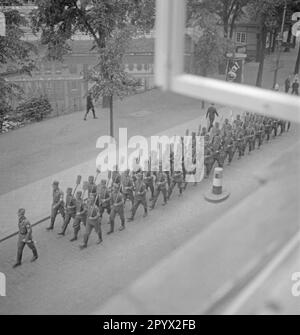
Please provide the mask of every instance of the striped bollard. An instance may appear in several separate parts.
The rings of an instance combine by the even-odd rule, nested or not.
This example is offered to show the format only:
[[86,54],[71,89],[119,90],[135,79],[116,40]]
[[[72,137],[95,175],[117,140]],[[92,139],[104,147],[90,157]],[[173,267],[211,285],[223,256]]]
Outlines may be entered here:
[[229,197],[230,193],[227,191],[223,189],[223,168],[215,168],[214,172],[213,185],[212,189],[205,194],[204,196],[206,200],[210,202],[217,203],[225,200]]

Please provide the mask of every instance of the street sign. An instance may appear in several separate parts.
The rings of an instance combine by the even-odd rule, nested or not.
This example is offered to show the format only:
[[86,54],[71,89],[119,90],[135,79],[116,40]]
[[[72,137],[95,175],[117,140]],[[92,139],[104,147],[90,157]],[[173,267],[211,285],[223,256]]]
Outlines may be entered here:
[[4,13],[0,12],[0,36],[6,36],[6,22]]

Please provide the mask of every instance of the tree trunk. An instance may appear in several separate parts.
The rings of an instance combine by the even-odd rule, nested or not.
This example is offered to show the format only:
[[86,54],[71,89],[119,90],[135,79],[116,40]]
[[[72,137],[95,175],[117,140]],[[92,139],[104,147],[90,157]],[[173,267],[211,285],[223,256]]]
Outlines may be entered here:
[[298,74],[299,73],[300,61],[300,44],[299,47],[298,54],[297,58],[294,71],[294,74]]
[[110,136],[113,137],[114,137],[114,124],[113,120],[114,122],[113,113],[113,96],[110,96],[110,105],[109,103],[110,109]]
[[266,37],[267,33],[265,25],[262,22],[259,47],[260,47],[259,54],[259,67],[257,76],[256,85],[257,87],[261,87],[262,85],[263,74],[265,55]]
[[287,44],[286,51],[290,51],[290,47],[292,36],[292,25],[289,25],[289,29],[287,39]]
[[273,33],[272,48],[272,53],[274,53],[276,48],[276,44],[277,42],[276,41],[277,31],[276,29]]

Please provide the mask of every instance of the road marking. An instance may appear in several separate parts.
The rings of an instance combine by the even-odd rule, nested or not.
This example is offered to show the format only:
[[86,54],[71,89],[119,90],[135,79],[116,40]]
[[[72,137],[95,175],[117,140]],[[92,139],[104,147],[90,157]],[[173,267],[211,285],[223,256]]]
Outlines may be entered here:
[[235,300],[222,314],[225,315],[232,315],[237,313],[246,302],[258,289],[266,280],[271,274],[282,262],[292,251],[300,242],[300,231],[293,237],[289,241],[274,258],[270,262],[245,288],[239,295]]

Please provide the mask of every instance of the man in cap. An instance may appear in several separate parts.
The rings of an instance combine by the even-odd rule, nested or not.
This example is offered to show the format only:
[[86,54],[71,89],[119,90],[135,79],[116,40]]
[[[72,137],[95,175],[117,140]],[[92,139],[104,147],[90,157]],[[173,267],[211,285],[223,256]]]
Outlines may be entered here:
[[142,205],[144,208],[144,216],[142,217],[146,217],[148,213],[147,204],[146,193],[147,191],[145,183],[143,181],[142,177],[142,173],[139,173],[136,175],[137,179],[135,183],[135,191],[134,204],[132,208],[132,213],[130,219],[129,217],[129,221],[133,221],[134,219],[134,217],[139,206],[140,205]]
[[56,217],[58,213],[60,213],[64,221],[65,218],[64,203],[63,197],[64,199],[64,193],[60,190],[58,181],[54,181],[52,185],[53,187],[53,194],[52,192],[53,200],[51,210],[50,225],[47,229],[48,231],[53,230]]
[[105,210],[109,216],[111,212],[111,206],[110,202],[111,200],[111,196],[106,184],[106,180],[104,179],[102,179],[100,185],[100,191],[98,197],[98,199],[96,203],[99,207],[100,216],[102,219],[104,212]]
[[87,189],[88,193],[88,197],[89,197],[91,193],[92,194],[96,195],[97,191],[97,187],[94,181],[94,176],[89,176],[88,179],[88,184]]
[[62,229],[62,230],[58,235],[64,236],[67,228],[72,218],[73,220],[75,219],[76,209],[76,200],[72,193],[72,188],[67,188],[66,194],[65,209],[65,214],[66,212],[64,223]]
[[75,218],[73,222],[74,235],[72,239],[70,241],[72,242],[77,240],[78,238],[78,234],[80,230],[80,226],[82,222],[85,226],[86,224],[86,214],[87,210],[86,205],[83,199],[82,198],[82,191],[77,191],[76,194],[76,211]]
[[18,227],[19,231],[18,238],[18,245],[17,258],[16,262],[13,267],[14,269],[22,264],[22,258],[23,250],[26,244],[33,252],[33,258],[31,259],[31,263],[38,259],[38,255],[34,242],[32,238],[32,230],[31,225],[27,218],[25,216],[25,208],[24,210],[23,208],[18,210]]
[[96,198],[95,194],[91,193],[88,200],[87,205],[87,212],[86,231],[83,240],[83,245],[79,245],[81,250],[87,248],[88,240],[91,233],[94,228],[98,236],[98,239],[97,244],[99,244],[102,242],[102,238],[101,221],[99,209],[95,202]]
[[171,182],[168,194],[168,198],[169,200],[175,187],[177,184],[177,186],[179,190],[179,196],[183,195],[182,194],[183,188],[183,176],[182,171],[174,171],[172,175]]
[[159,171],[157,175],[156,182],[156,188],[153,200],[152,199],[152,204],[150,208],[152,210],[153,210],[160,194],[161,193],[163,194],[163,198],[164,200],[163,205],[164,207],[167,203],[167,177],[165,173],[161,171]]
[[134,197],[133,192],[134,186],[133,181],[129,173],[130,173],[130,170],[128,168],[123,174],[121,180],[122,188],[122,192],[124,200],[124,204],[125,204],[127,199],[131,202],[131,208],[133,207],[134,201]]
[[110,222],[111,228],[109,232],[106,234],[111,234],[114,232],[114,228],[115,220],[116,215],[119,215],[121,220],[121,227],[118,229],[121,231],[125,229],[125,224],[124,207],[124,203],[123,198],[120,191],[120,185],[116,183],[113,186],[113,191],[111,197],[111,201],[112,209],[110,215]]

